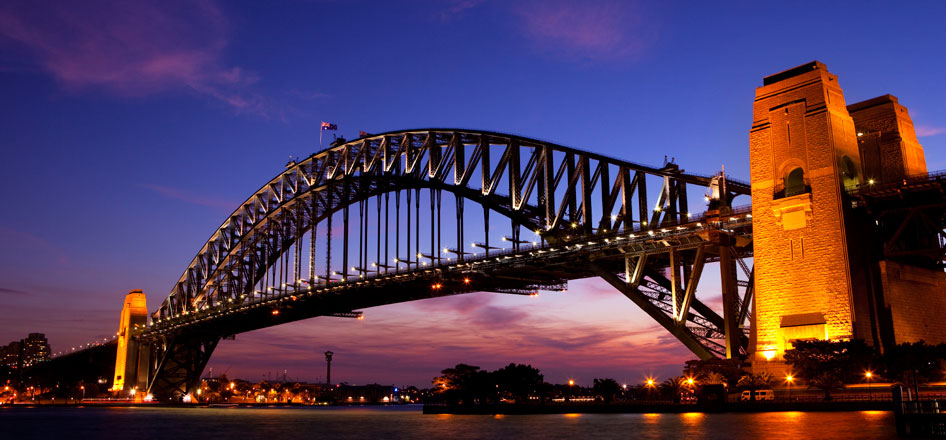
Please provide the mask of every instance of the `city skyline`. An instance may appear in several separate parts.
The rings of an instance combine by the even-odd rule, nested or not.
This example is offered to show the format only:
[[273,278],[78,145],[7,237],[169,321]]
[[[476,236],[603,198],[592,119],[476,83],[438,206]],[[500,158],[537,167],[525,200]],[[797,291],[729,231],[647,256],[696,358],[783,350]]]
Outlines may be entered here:
[[[910,110],[931,171],[946,169],[946,115],[939,73],[945,61],[933,56],[945,32],[934,26],[944,7],[931,2],[896,8],[827,6],[835,14],[820,14],[795,6],[789,11],[825,32],[803,36],[784,23],[772,29],[746,5],[711,11],[674,4],[661,7],[605,1],[581,8],[562,2],[418,2],[366,9],[358,4],[312,3],[296,11],[207,2],[175,15],[165,3],[127,7],[98,3],[83,11],[16,3],[0,6],[0,88],[13,104],[2,108],[3,181],[12,196],[0,218],[0,235],[8,245],[0,269],[0,339],[39,330],[47,334],[55,352],[115,333],[124,293],[141,288],[154,311],[202,242],[245,197],[282,170],[287,157],[305,157],[317,150],[320,121],[335,123],[344,137],[404,128],[454,126],[515,133],[658,167],[668,155],[689,172],[712,174],[724,164],[729,175],[748,180],[748,138],[753,90],[763,77],[817,58],[838,75],[848,104],[890,93]],[[441,370],[461,362],[491,369],[513,362],[537,366],[552,383],[606,377],[637,383],[648,375],[668,376],[693,355],[624,297],[600,281],[571,282],[568,292],[528,297],[480,293],[367,309],[365,321],[323,317],[261,330],[221,342],[208,366],[251,381],[271,370],[314,381],[323,371],[322,351],[335,351],[335,381],[425,385]],[[910,26],[850,37],[864,21],[909,19]],[[354,16],[367,32],[354,35],[347,24]],[[874,62],[864,46],[884,54],[885,63]],[[719,286],[708,286],[707,298],[717,298]],[[761,46],[775,44],[785,51],[762,51]]]

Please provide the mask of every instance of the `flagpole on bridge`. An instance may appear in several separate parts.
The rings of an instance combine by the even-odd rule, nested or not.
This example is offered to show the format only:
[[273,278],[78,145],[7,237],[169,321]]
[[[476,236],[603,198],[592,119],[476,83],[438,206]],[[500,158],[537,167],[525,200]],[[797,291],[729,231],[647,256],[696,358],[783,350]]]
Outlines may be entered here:
[[334,124],[329,123],[324,121],[322,121],[320,125],[319,148],[320,151],[322,148],[322,133],[327,130],[337,130],[337,126]]

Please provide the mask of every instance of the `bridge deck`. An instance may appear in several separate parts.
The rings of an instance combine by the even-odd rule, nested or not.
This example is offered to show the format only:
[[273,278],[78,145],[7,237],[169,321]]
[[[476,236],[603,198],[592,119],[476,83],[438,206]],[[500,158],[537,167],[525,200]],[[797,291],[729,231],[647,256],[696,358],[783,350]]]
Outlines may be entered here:
[[[243,295],[240,302],[189,312],[173,319],[157,320],[139,336],[146,339],[183,331],[200,331],[212,325],[215,333],[224,328],[224,334],[234,334],[307,318],[408,301],[481,291],[524,294],[536,293],[540,290],[564,290],[567,281],[597,276],[589,265],[573,264],[577,261],[593,261],[614,273],[625,271],[625,257],[647,254],[664,259],[668,249],[683,251],[696,248],[710,241],[710,231],[723,229],[749,238],[751,227],[751,217],[744,208],[721,222],[708,221],[701,216],[683,224],[648,230],[619,231],[576,240],[496,251],[458,261],[444,262],[412,271],[385,272],[354,280],[309,285],[304,281],[266,292]],[[751,247],[745,252],[751,256]]]

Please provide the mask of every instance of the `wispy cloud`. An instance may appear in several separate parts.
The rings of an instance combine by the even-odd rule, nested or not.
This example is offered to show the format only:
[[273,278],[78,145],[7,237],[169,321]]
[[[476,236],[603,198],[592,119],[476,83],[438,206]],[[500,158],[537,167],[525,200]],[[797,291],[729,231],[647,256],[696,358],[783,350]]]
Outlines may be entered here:
[[191,193],[181,189],[160,185],[144,183],[136,186],[147,189],[168,198],[182,201],[190,204],[214,208],[218,208],[231,211],[235,209],[239,206],[239,202],[218,198]]
[[917,137],[928,137],[938,135],[946,132],[946,127],[942,127],[922,125],[915,126],[915,130]]
[[564,0],[529,1],[520,2],[513,10],[521,21],[520,31],[540,50],[562,57],[600,61],[632,58],[641,54],[653,41],[656,35],[652,20],[644,20],[639,9],[635,7],[633,2],[616,1],[576,2]]
[[272,111],[261,96],[251,91],[249,87],[259,80],[256,75],[237,66],[228,66],[222,59],[227,42],[228,21],[221,10],[211,1],[188,2],[179,0],[126,2],[113,0],[91,0],[80,2],[45,2],[11,1],[0,4],[0,43],[4,39],[15,42],[34,56],[41,68],[55,78],[65,89],[73,91],[98,88],[126,97],[139,97],[172,90],[187,90],[222,103],[240,113],[270,116]]
[[28,292],[20,290],[8,288],[4,288],[0,287],[0,294],[7,295],[26,295],[29,293]]
[[66,251],[61,248],[52,241],[25,231],[10,228],[0,225],[0,243],[3,243],[4,251],[9,256],[15,255],[22,251],[25,254],[40,257],[48,261],[55,262],[61,265],[66,265],[69,261],[69,256]]
[[445,22],[454,19],[468,11],[484,3],[486,0],[448,0],[441,2],[440,7],[436,12],[436,17]]
[[296,89],[292,89],[288,92],[291,96],[305,100],[320,100],[325,99],[331,97],[330,94],[317,91],[309,91]]

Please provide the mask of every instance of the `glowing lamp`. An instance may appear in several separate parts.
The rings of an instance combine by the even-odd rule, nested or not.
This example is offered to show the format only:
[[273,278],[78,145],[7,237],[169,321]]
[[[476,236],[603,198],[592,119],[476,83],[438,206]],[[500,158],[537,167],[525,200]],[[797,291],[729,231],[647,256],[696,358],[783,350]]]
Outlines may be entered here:
[[767,350],[762,352],[762,354],[765,358],[767,361],[771,361],[775,356],[777,351],[773,350]]

